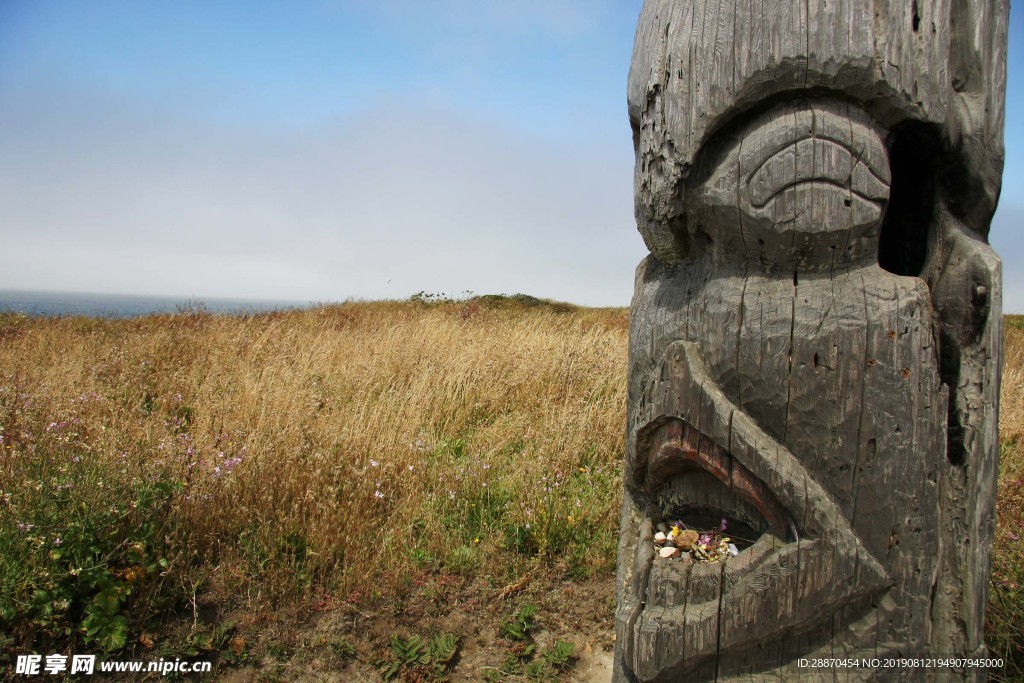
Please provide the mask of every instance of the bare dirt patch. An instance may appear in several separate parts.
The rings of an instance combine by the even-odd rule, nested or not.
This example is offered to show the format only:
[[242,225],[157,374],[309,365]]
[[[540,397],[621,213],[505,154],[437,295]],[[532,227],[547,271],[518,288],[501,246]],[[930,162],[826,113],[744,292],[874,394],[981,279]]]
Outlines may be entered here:
[[[425,643],[442,634],[452,634],[459,645],[449,667],[393,666],[392,681],[473,681],[554,680],[602,683],[610,680],[614,639],[614,578],[567,581],[537,574],[505,586],[494,586],[486,579],[440,575],[420,577],[403,598],[385,604],[359,604],[326,598],[298,613],[257,615],[240,610],[229,618],[237,624],[233,636],[246,644],[236,666],[220,666],[217,680],[233,682],[254,681],[384,681],[388,664],[396,661],[392,641],[409,642],[416,637]],[[522,641],[509,637],[502,629],[524,606],[536,606],[532,629]],[[559,642],[572,643],[572,655],[561,669],[546,666],[547,657]],[[533,663],[533,670],[523,669]]]

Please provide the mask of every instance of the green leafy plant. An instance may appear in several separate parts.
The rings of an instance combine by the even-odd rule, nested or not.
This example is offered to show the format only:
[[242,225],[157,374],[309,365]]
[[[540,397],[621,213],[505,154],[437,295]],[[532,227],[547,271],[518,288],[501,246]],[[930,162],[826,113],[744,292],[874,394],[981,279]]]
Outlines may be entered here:
[[546,665],[553,671],[562,672],[568,670],[571,666],[575,648],[572,643],[565,641],[557,641],[552,648],[542,654],[542,658]]
[[557,641],[552,647],[537,655],[537,647],[533,640],[533,634],[537,626],[535,618],[539,607],[534,604],[524,604],[499,629],[501,636],[512,642],[508,649],[507,656],[500,666],[490,670],[484,675],[487,680],[496,682],[507,679],[524,679],[535,681],[547,681],[556,680],[573,666],[574,644],[564,641]]
[[124,647],[127,641],[128,627],[127,619],[119,613],[127,597],[128,590],[111,587],[96,594],[85,609],[85,615],[82,624],[86,644],[95,644],[107,652],[114,652]]
[[128,614],[135,608],[158,609],[174,601],[172,584],[161,579],[171,565],[166,531],[173,508],[182,495],[183,484],[173,471],[156,467],[144,474],[124,468],[119,457],[99,456],[94,434],[75,413],[44,418],[11,402],[0,401],[0,432],[8,432],[22,421],[33,423],[16,427],[20,436],[33,445],[25,457],[11,458],[7,464],[9,478],[22,483],[15,493],[0,492],[0,596],[0,629],[11,635],[20,647],[41,647],[58,640],[77,640],[79,645],[108,652],[120,650],[127,644],[131,627]]
[[272,641],[267,646],[267,652],[275,659],[282,662],[290,659],[294,654],[293,648],[286,644],[274,641]]
[[403,639],[397,635],[391,637],[390,642],[391,657],[381,668],[380,672],[384,680],[391,680],[405,667],[412,666],[419,663],[421,658],[426,655],[423,639],[416,634],[407,639]]
[[524,665],[523,672],[527,679],[539,682],[558,680],[562,674],[571,669],[574,650],[573,644],[565,641],[558,641],[548,650],[542,653],[539,658]]
[[457,654],[458,650],[458,638],[452,634],[445,633],[437,636],[431,640],[428,649],[431,663],[439,673],[450,666]]
[[501,635],[510,640],[515,641],[527,641],[530,637],[535,625],[534,617],[539,607],[534,604],[525,604],[500,628]]
[[435,680],[442,680],[453,663],[458,651],[458,638],[452,634],[442,633],[432,638],[428,641],[417,635],[412,635],[407,640],[395,635],[390,638],[391,657],[380,668],[381,676],[386,680],[392,680],[405,668],[415,668],[421,676]]

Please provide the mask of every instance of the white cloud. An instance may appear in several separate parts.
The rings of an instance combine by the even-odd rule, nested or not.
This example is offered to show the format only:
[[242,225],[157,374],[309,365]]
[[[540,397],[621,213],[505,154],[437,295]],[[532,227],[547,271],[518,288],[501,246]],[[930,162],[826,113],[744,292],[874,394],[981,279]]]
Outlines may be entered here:
[[[356,115],[320,127],[286,131],[220,127],[96,94],[39,91],[0,94],[0,241],[4,256],[0,287],[308,300],[403,297],[418,291],[527,293],[589,304],[626,305],[631,297],[633,268],[646,253],[632,217],[632,164],[628,129],[616,144],[609,140],[554,143],[521,130],[455,114],[434,100],[429,104],[407,98],[375,101]],[[1004,309],[1024,314],[1024,207],[1004,195],[990,236],[1004,263]]]
[[520,131],[462,119],[440,108],[427,109],[409,100],[379,101],[359,115],[324,127],[296,132],[221,129],[82,95],[36,93],[16,107],[0,102],[0,130],[20,132],[0,137],[0,238],[5,246],[5,267],[0,276],[0,287],[310,300],[403,297],[417,291],[523,292],[589,304],[625,305],[631,294],[633,268],[645,251],[633,225],[631,165],[628,130],[623,130],[622,153],[576,145],[553,146]]

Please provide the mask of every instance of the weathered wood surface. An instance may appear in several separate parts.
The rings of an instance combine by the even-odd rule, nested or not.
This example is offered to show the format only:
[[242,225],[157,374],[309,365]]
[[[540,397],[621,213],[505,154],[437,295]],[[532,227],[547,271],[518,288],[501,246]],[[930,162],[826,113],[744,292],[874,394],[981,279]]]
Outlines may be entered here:
[[[985,240],[1001,183],[1007,4],[995,1],[769,0],[647,0],[640,15],[628,92],[636,155],[637,224],[652,254],[638,268],[631,320],[630,374],[624,502],[618,578],[616,681],[832,679],[834,672],[795,670],[796,659],[817,656],[984,654],[982,632],[989,574],[998,450],[997,419],[1001,342],[1000,263]],[[700,510],[748,523],[760,535],[749,548],[723,562],[704,564],[657,557],[653,545],[654,525]],[[922,671],[852,671],[846,680],[921,680]],[[937,677],[981,678],[980,671],[942,672]]]

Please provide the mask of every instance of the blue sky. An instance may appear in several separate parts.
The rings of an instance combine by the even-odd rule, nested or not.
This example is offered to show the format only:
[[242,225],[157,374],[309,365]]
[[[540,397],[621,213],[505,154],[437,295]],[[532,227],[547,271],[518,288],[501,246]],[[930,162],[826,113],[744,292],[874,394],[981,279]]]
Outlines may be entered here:
[[[262,298],[314,301],[408,296],[415,292],[521,292],[591,305],[626,305],[632,293],[633,268],[646,252],[633,220],[631,143],[625,104],[625,83],[640,0],[394,0],[222,1],[10,0],[0,3],[0,244],[5,255],[0,288]],[[991,239],[1005,260],[1006,310],[1024,312],[1024,233],[1024,154],[1021,43],[1024,27],[1020,8],[1012,12],[1004,187]]]

